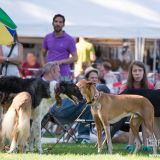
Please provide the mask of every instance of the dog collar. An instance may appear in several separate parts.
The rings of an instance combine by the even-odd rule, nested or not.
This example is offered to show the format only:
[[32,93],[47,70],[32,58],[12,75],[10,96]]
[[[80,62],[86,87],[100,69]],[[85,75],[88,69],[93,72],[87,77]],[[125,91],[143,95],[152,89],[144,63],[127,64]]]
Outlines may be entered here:
[[101,96],[101,92],[100,92],[96,90],[96,93],[94,97],[94,100],[99,100],[97,99]]
[[96,93],[90,102],[86,103],[89,104],[93,104],[93,103],[98,101],[99,97],[101,96],[101,92],[100,92],[96,90]]

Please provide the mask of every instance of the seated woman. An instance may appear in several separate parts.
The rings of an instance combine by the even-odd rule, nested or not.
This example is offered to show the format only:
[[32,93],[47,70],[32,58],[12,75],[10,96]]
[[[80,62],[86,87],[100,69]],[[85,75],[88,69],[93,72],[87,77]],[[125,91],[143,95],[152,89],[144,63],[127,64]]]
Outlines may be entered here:
[[[154,89],[154,85],[150,82],[147,79],[147,74],[145,66],[142,62],[138,61],[133,61],[135,62],[132,62],[129,68],[127,83],[122,85],[122,87],[120,89],[120,93],[126,89]],[[111,129],[111,137],[113,137],[116,132],[122,128],[125,123],[128,119],[128,117],[126,117],[121,120],[113,125]],[[143,145],[144,145],[143,148],[144,151],[149,151],[150,149],[151,148],[147,146],[147,135],[146,130],[144,124],[142,124],[142,129]],[[128,151],[132,151],[134,148],[134,137],[132,131],[130,130],[129,140],[128,144],[126,148]]]

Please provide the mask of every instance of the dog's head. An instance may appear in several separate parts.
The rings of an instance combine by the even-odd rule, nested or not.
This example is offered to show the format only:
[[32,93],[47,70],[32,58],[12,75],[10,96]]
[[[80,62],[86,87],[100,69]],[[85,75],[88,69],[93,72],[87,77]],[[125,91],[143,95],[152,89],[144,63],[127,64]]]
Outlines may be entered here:
[[82,80],[81,80],[76,84],[80,90],[81,93],[86,99],[87,104],[91,104],[94,98],[96,92],[96,88],[95,83],[91,82],[92,81],[88,81],[84,79]]
[[59,104],[60,106],[61,102],[61,99],[60,94],[64,94],[68,96],[70,99],[74,101],[74,103],[78,104],[79,102],[83,102],[83,97],[79,89],[76,85],[77,84],[75,84],[71,82],[61,81],[57,86],[55,92],[55,97],[57,102],[57,106]]

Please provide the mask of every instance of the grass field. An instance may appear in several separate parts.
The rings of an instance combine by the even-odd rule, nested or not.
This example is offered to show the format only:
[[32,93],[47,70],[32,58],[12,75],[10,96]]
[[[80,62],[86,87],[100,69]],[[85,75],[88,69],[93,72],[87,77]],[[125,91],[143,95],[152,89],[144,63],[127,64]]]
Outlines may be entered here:
[[113,146],[113,154],[111,155],[107,154],[107,148],[104,148],[103,152],[101,154],[97,154],[97,150],[94,146],[94,144],[89,144],[85,145],[79,144],[68,144],[62,143],[55,146],[53,145],[55,144],[48,144],[43,146],[43,149],[48,149],[42,154],[33,153],[21,154],[14,154],[0,153],[0,160],[155,160],[160,159],[160,155],[156,156],[150,155],[152,153],[146,153],[141,151],[136,155],[128,154],[124,149],[125,145],[115,144]]

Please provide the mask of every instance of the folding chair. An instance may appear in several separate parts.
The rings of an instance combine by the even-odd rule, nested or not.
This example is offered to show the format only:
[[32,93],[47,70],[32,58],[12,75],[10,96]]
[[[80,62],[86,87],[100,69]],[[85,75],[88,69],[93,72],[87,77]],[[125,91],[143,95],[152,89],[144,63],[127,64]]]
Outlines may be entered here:
[[73,130],[76,130],[79,124],[79,122],[75,121],[76,119],[81,117],[83,114],[85,110],[86,106],[84,103],[81,103],[77,106],[70,100],[67,98],[66,98],[62,100],[62,104],[61,107],[57,107],[55,103],[53,106],[49,111],[44,117],[41,123],[42,128],[44,128],[52,137],[53,135],[54,134],[50,132],[46,126],[47,123],[50,122],[54,124],[56,124],[62,129],[62,133],[57,137],[56,145],[63,137],[63,142],[66,134],[70,137],[76,142],[77,139],[76,134]]
[[55,144],[59,143],[62,138],[63,138],[63,142],[65,138],[64,139],[64,135],[67,133],[70,137],[72,137],[74,141],[76,141],[76,137],[75,135],[70,133],[70,131],[72,128],[72,123],[70,122],[69,121],[67,125],[66,121],[65,123],[61,121],[55,116],[51,115],[50,112],[48,112],[43,119],[41,123],[42,129],[43,127],[52,138],[54,136],[53,132],[50,131],[46,125],[49,123],[47,122],[50,122],[59,126],[62,130],[62,131],[59,136],[56,137],[57,139]]

